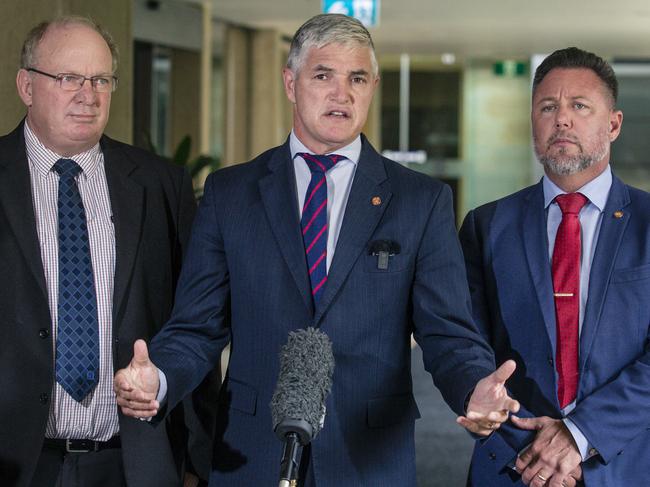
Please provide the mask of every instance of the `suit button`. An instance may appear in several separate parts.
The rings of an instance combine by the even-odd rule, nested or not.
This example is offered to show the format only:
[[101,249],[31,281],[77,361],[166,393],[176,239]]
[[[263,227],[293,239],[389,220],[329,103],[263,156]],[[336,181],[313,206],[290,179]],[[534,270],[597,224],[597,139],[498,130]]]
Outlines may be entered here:
[[44,328],[42,329],[40,329],[38,333],[40,338],[43,339],[47,338],[49,335],[49,330]]
[[47,404],[49,399],[49,395],[47,393],[43,393],[39,395],[39,400],[41,404]]
[[490,452],[489,454],[489,458],[492,460],[496,460],[497,457],[495,453],[494,452]]
[[547,359],[549,364],[552,365],[554,364],[554,362],[553,358],[549,356]]

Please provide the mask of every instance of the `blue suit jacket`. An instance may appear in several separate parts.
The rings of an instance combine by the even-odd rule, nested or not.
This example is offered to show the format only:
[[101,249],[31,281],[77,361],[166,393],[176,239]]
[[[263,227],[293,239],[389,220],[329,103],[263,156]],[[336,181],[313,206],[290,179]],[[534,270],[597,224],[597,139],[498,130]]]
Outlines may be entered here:
[[[228,376],[221,393],[211,485],[256,486],[277,483],[283,446],[273,432],[269,405],[279,371],[279,353],[290,331],[309,326],[319,327],[332,339],[336,364],[332,392],[328,398],[325,426],[310,446],[314,477],[318,486],[347,485],[376,487],[415,485],[413,429],[419,413],[412,394],[410,367],[410,335],[413,331],[423,349],[425,364],[449,404],[458,414],[477,380],[493,370],[493,356],[472,322],[462,254],[455,231],[450,189],[439,182],[381,157],[363,137],[362,150],[329,274],[327,287],[317,309],[313,308],[299,220],[294,171],[288,143],[268,151],[248,163],[221,170],[209,177],[194,227],[179,286],[172,318],[151,344],[152,361],[168,376],[168,403],[173,406],[197,384],[218,359],[223,346],[232,341]],[[392,257],[387,270],[378,269],[377,258],[368,253],[368,244],[380,238],[399,242],[402,252]],[[381,205],[370,202],[378,195]]]
[[[650,195],[625,185],[615,176],[605,209],[590,276],[588,297],[580,340],[579,364],[580,374],[576,408],[569,416],[599,453],[582,464],[586,487],[607,487],[647,485],[650,477],[650,354],[649,340],[650,304]],[[555,364],[556,326],[542,187],[540,183],[503,199],[481,207],[468,214],[461,230],[461,241],[465,255],[475,321],[494,349],[498,363],[509,358],[516,360],[518,368],[508,385],[513,395],[522,403],[523,415],[561,417],[558,401]],[[476,445],[471,466],[472,484],[478,487],[524,485],[511,479],[512,473],[506,466],[532,438],[530,433],[508,426]]]

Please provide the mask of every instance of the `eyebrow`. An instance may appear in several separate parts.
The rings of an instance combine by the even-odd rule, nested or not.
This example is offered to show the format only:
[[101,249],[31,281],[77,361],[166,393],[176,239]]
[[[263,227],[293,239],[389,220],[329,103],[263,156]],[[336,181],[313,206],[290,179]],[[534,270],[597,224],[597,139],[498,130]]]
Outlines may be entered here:
[[313,71],[318,71],[333,72],[334,70],[334,69],[324,65],[320,64],[318,65],[316,65],[313,69]]
[[[313,68],[314,73],[315,72],[332,72],[336,71],[332,68],[321,64],[317,65]],[[364,75],[365,76],[369,75],[369,72],[364,69],[357,69],[359,70],[354,70],[349,73],[350,76]]]
[[[558,98],[553,96],[548,96],[538,100],[537,104],[547,102],[554,102],[558,101]],[[570,98],[570,100],[575,101],[580,100],[591,101],[591,98],[585,95],[578,95]]]

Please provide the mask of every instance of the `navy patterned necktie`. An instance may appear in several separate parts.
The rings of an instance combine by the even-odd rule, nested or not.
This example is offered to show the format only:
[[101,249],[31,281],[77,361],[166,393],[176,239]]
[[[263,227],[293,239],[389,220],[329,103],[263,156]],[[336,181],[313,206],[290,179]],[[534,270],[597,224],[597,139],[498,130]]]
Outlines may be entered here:
[[298,153],[306,162],[311,172],[311,179],[305,197],[301,220],[301,226],[314,303],[317,305],[323,293],[327,279],[327,249],[328,231],[327,208],[327,193],[326,172],[344,157],[336,154],[322,155],[316,155],[305,153]]
[[99,337],[96,296],[85,212],[75,177],[81,170],[80,166],[71,159],[60,159],[54,164],[54,169],[59,175],[58,203],[59,279],[57,338],[56,339],[56,380],[71,397],[80,402],[96,386],[99,376]]

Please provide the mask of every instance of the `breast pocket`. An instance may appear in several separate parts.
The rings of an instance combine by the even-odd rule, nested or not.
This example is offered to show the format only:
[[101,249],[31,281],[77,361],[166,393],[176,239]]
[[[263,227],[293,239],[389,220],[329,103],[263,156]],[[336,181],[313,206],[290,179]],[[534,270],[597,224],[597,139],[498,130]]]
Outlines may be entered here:
[[384,274],[399,273],[412,267],[411,256],[407,253],[401,253],[389,256],[386,265],[382,265],[380,261],[380,256],[367,254],[362,256],[363,262],[363,272]]
[[636,267],[614,270],[612,274],[611,281],[612,284],[618,283],[643,280],[650,278],[650,264],[649,264]]

